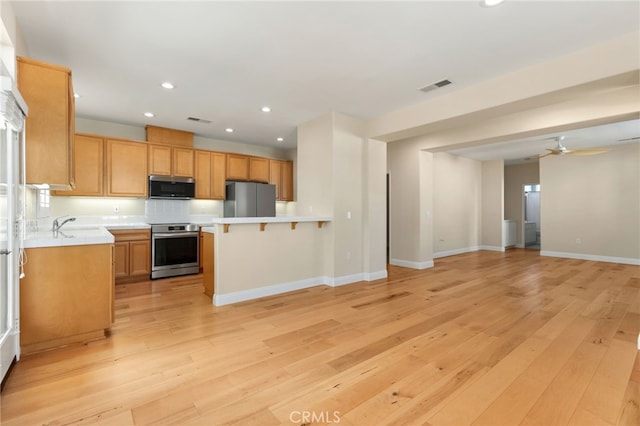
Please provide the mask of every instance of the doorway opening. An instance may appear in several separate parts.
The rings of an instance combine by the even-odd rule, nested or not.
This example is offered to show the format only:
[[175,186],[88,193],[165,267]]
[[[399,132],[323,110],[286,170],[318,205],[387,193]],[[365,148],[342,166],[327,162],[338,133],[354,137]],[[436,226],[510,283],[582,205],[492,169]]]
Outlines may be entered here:
[[541,250],[540,202],[541,188],[539,183],[523,184],[523,216],[522,239],[524,247],[529,249]]

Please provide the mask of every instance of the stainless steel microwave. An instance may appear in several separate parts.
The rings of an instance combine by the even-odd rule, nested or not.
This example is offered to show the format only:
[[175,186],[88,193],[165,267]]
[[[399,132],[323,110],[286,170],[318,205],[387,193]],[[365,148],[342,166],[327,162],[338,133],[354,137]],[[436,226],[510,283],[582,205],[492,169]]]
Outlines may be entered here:
[[190,199],[195,197],[195,182],[193,178],[150,175],[149,178],[148,197],[155,199]]

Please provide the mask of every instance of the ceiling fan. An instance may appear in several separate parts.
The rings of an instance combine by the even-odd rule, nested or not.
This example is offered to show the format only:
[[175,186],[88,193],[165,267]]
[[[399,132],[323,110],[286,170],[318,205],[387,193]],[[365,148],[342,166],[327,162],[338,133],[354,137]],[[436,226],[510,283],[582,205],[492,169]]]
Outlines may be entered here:
[[574,150],[570,150],[565,147],[562,143],[565,137],[564,136],[561,136],[554,138],[557,144],[555,148],[550,149],[546,149],[549,153],[542,155],[538,157],[541,158],[551,155],[563,155],[567,154],[576,155],[592,155],[599,154],[609,151],[605,149],[594,149]]

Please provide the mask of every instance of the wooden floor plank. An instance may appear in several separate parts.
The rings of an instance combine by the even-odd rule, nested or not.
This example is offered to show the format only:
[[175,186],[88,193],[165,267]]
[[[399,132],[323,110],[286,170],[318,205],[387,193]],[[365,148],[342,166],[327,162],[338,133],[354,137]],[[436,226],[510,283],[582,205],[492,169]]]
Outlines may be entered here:
[[0,418],[3,426],[47,424],[166,425],[272,424],[337,423],[344,425],[471,424],[638,424],[640,361],[635,341],[640,330],[640,266],[542,257],[536,250],[512,249],[502,252],[480,251],[437,259],[434,268],[419,271],[389,265],[387,279],[336,287],[320,286],[216,308],[202,292],[202,275],[118,285],[116,289],[116,320],[105,339],[26,356],[16,364],[0,397]]

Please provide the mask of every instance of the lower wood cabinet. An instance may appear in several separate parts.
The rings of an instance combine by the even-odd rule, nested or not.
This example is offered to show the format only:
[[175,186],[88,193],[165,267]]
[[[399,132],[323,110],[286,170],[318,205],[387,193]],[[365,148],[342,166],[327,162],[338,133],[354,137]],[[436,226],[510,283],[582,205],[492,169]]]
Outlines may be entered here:
[[211,298],[213,297],[214,293],[214,234],[201,232],[202,238],[201,243],[201,259],[203,278],[204,294]]
[[31,248],[25,250],[28,261],[25,265],[25,277],[21,282],[20,293],[20,336],[22,353],[27,354],[65,345],[102,338],[113,321],[114,291],[113,262],[113,244],[108,244]]
[[150,230],[146,229],[131,229],[129,230],[110,230],[110,233],[114,235],[115,240],[114,247],[114,263],[115,279],[116,283],[131,282],[149,280],[151,272],[151,249]]

